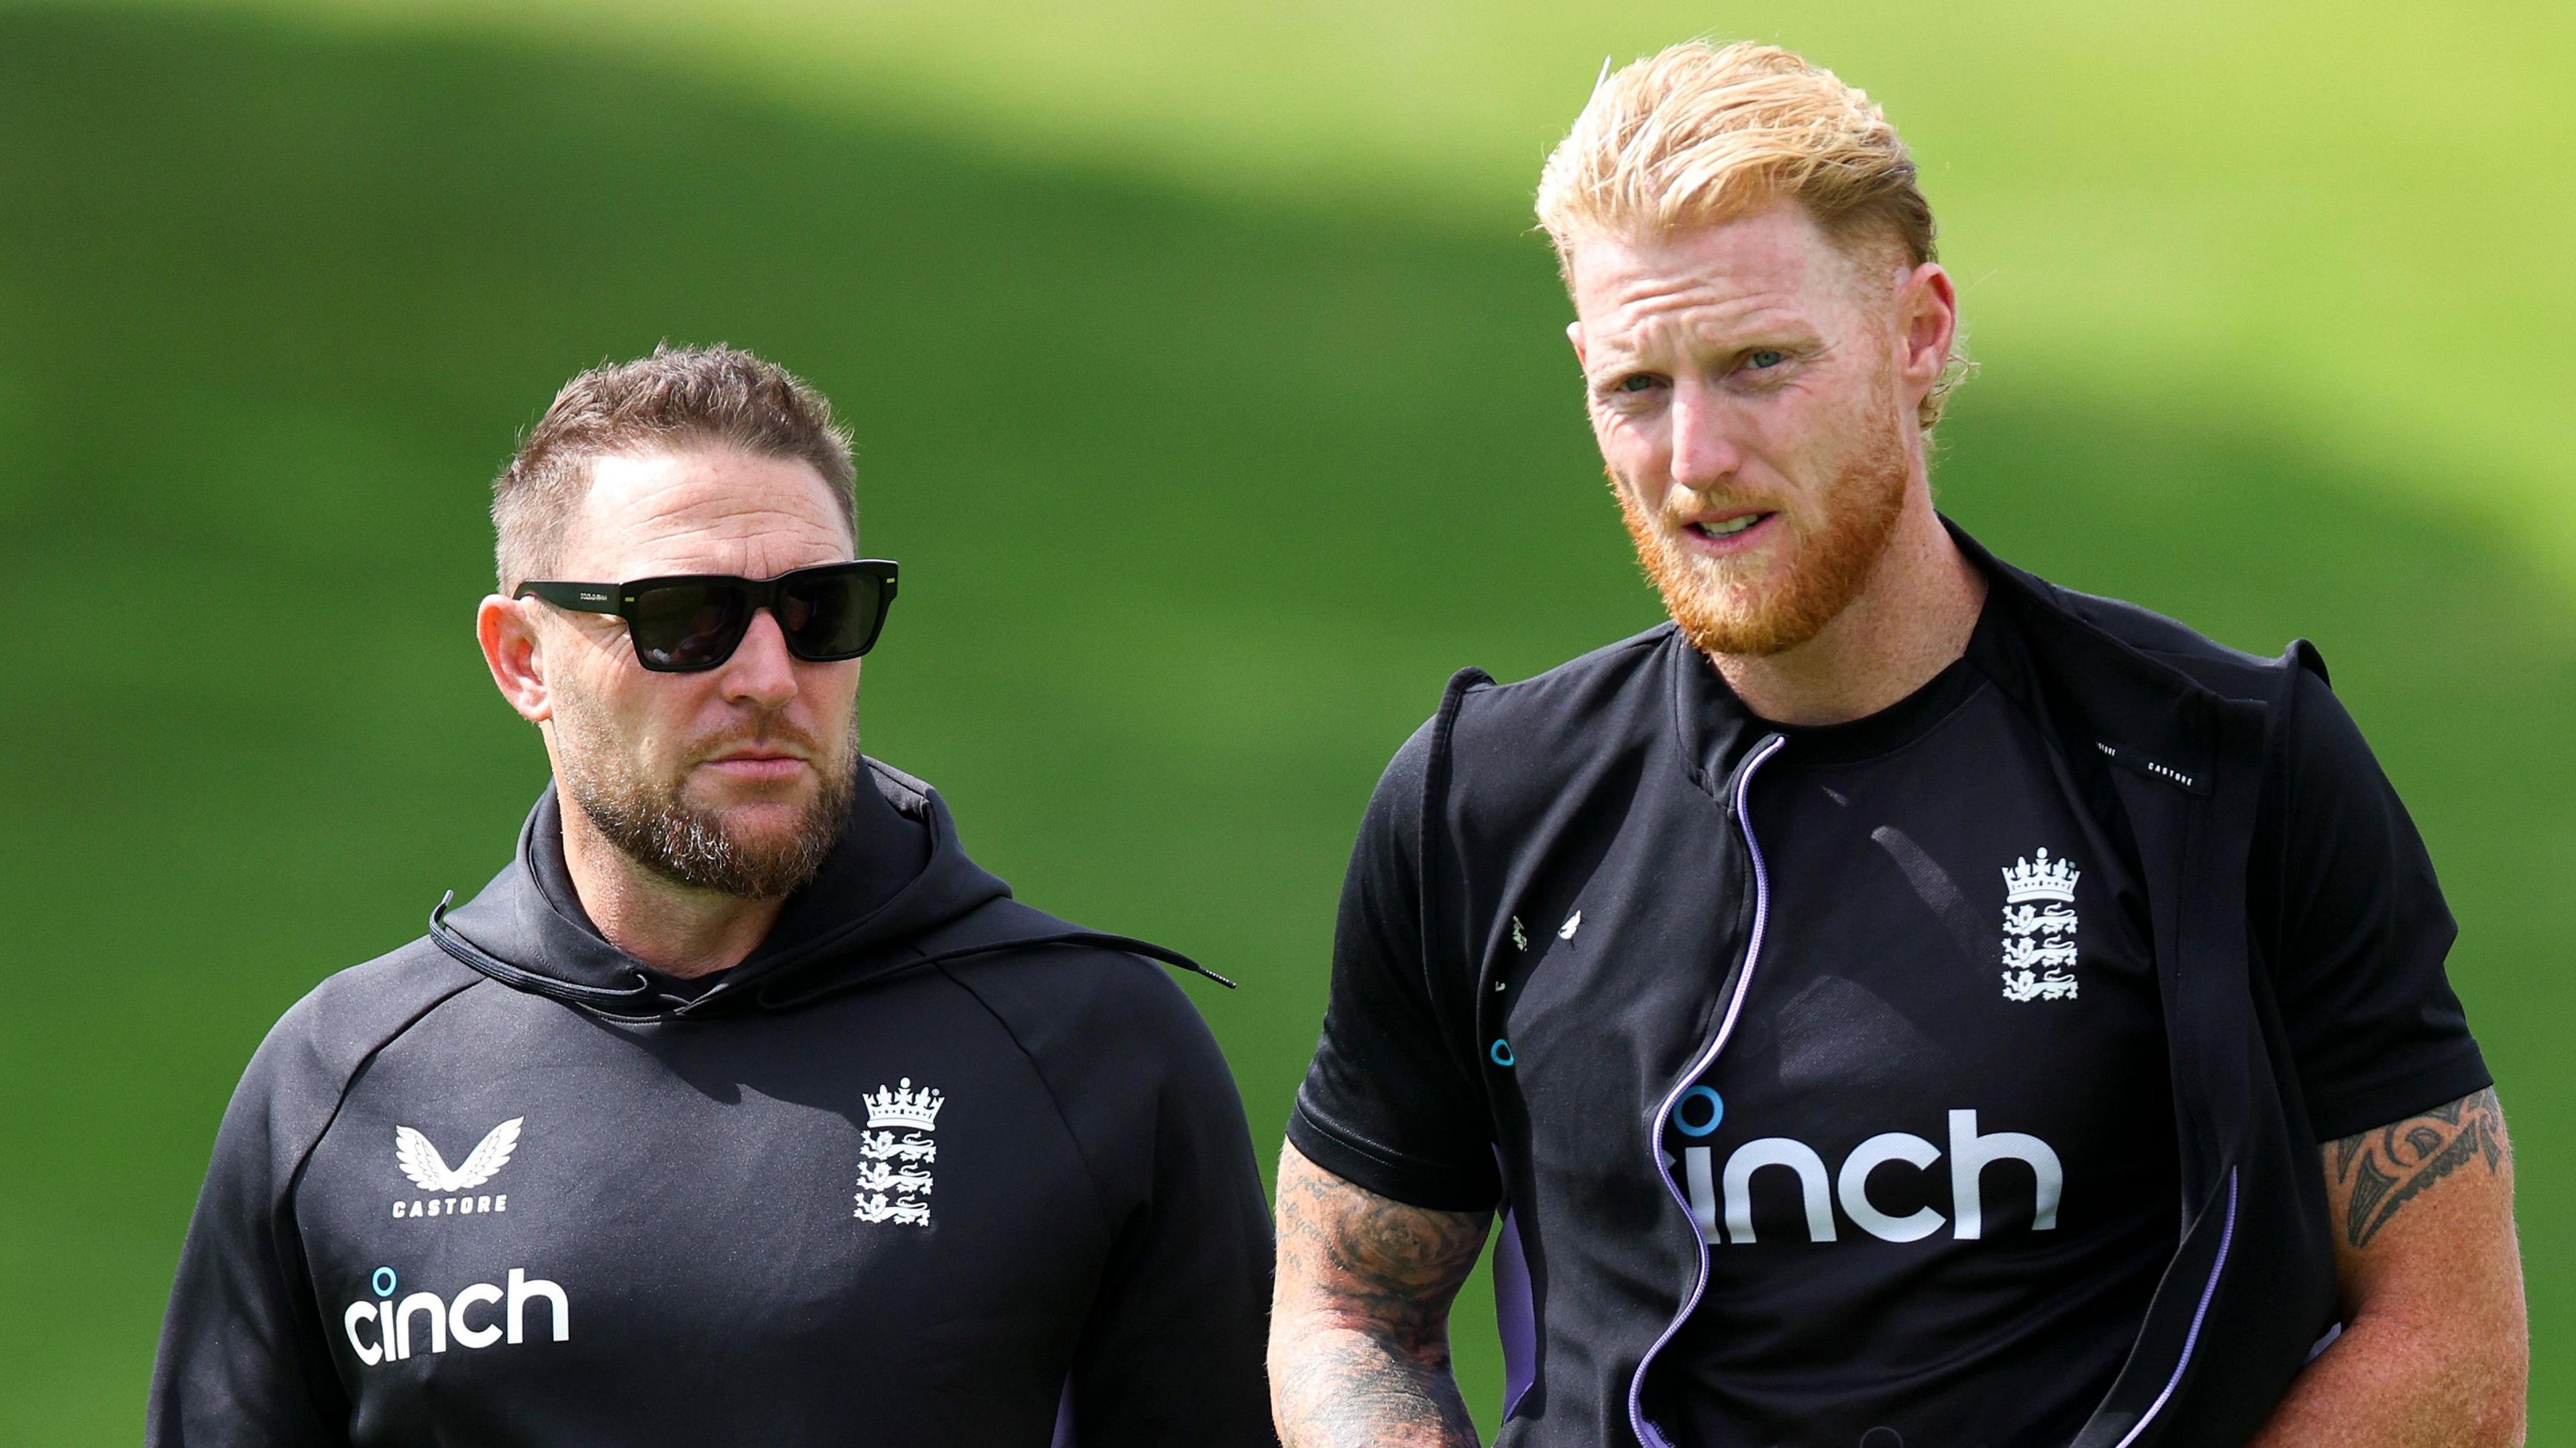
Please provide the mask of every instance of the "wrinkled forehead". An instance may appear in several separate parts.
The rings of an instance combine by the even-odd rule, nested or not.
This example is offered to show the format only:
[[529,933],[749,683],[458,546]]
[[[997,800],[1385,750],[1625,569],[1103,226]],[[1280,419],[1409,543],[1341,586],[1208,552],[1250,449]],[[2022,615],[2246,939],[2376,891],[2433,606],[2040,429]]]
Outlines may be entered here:
[[589,485],[568,522],[561,549],[561,572],[572,579],[615,582],[669,574],[718,573],[760,577],[855,556],[855,537],[825,478],[803,460],[756,455],[730,447],[708,446],[677,450],[604,455],[590,463]]
[[1566,253],[1569,289],[1587,334],[1596,343],[1643,334],[1680,331],[1718,336],[1800,320],[1819,326],[1845,320],[1888,289],[1867,284],[1885,269],[1869,247],[1856,251],[1835,240],[1799,206],[1785,201],[1727,221],[1660,230],[1576,238]]

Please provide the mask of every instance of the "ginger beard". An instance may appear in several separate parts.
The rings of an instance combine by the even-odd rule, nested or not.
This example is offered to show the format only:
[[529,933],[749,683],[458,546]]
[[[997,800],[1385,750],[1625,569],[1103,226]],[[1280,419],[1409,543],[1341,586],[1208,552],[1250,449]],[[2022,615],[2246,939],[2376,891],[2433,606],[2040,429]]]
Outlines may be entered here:
[[1681,488],[1667,489],[1660,514],[1651,514],[1613,471],[1609,479],[1641,564],[1683,635],[1704,654],[1767,656],[1793,649],[1813,639],[1862,593],[1887,553],[1905,505],[1911,467],[1893,416],[1857,445],[1828,484],[1814,495],[1804,517],[1784,506],[1777,514],[1785,536],[1750,559],[1711,558],[1692,553],[1679,538],[1685,517],[1718,499]]
[[[656,777],[640,765],[606,709],[581,689],[556,686],[555,712],[562,791],[615,847],[651,871],[680,884],[745,899],[781,898],[810,883],[844,833],[857,781],[858,752],[855,729],[849,733],[839,758],[824,755],[804,732],[775,717],[758,719],[699,743],[674,776]],[[754,831],[730,822],[727,809],[696,803],[685,797],[691,765],[736,744],[756,740],[791,742],[807,749],[818,787],[784,830]]]

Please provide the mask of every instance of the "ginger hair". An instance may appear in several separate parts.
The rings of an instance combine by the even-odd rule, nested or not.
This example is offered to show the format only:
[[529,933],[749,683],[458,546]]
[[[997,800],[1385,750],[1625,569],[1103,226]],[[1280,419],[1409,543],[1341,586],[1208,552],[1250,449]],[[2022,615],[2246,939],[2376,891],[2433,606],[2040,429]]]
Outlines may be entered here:
[[[1544,165],[1536,197],[1537,216],[1567,270],[1575,245],[1588,238],[1652,236],[1736,219],[1783,199],[1796,201],[1850,256],[1878,253],[1911,266],[1937,260],[1936,224],[1910,152],[1880,108],[1864,92],[1793,52],[1771,45],[1693,40],[1604,75],[1581,115]],[[1963,356],[1947,367],[1921,405],[1921,423],[1928,431],[1966,367]]]

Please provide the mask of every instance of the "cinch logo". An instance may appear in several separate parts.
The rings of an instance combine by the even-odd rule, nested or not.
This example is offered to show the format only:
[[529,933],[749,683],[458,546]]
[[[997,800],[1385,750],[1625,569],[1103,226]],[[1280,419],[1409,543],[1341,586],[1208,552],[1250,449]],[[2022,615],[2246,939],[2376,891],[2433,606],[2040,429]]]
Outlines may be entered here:
[[[1863,1141],[1831,1176],[1817,1150],[1792,1138],[1768,1137],[1743,1143],[1716,1169],[1710,1146],[1684,1147],[1682,1164],[1694,1218],[1709,1244],[1756,1242],[1751,1191],[1756,1174],[1769,1167],[1785,1170],[1796,1178],[1811,1243],[1838,1241],[1834,1202],[1864,1233],[1891,1242],[1916,1242],[1951,1224],[1954,1239],[1975,1241],[1984,1235],[1983,1184],[1987,1168],[2003,1160],[2025,1164],[2035,1180],[2033,1231],[2056,1228],[2064,1172],[2056,1152],[2038,1137],[2016,1132],[1980,1133],[1975,1110],[1948,1111],[1949,1176],[1955,1222],[1928,1205],[1900,1217],[1878,1209],[1869,1196],[1870,1175],[1879,1168],[1900,1164],[1920,1171],[1932,1167],[1945,1153],[1930,1141],[1909,1133],[1883,1133]],[[1690,1089],[1674,1113],[1674,1126],[1686,1136],[1704,1136],[1715,1130],[1723,1109],[1715,1091],[1703,1086]]]
[[344,1332],[362,1365],[407,1359],[422,1349],[434,1354],[447,1352],[451,1339],[462,1348],[481,1349],[502,1341],[515,1345],[525,1340],[527,1308],[532,1302],[545,1305],[555,1343],[569,1339],[569,1307],[567,1295],[557,1283],[528,1277],[522,1268],[509,1269],[506,1289],[491,1283],[470,1284],[449,1300],[422,1290],[394,1300],[399,1280],[391,1267],[378,1267],[369,1282],[378,1300],[352,1302],[344,1312]]

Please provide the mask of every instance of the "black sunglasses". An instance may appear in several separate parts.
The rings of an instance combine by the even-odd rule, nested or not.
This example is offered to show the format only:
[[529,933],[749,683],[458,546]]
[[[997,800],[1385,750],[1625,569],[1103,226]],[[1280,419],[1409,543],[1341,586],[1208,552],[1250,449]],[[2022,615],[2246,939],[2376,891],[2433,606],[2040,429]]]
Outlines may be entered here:
[[769,609],[777,620],[790,654],[810,662],[832,662],[862,657],[875,644],[896,591],[898,565],[892,560],[860,560],[795,570],[764,581],[728,575],[665,576],[617,584],[556,581],[525,581],[513,597],[535,596],[564,609],[623,617],[639,660],[648,671],[700,672],[723,664],[740,645],[757,610]]

